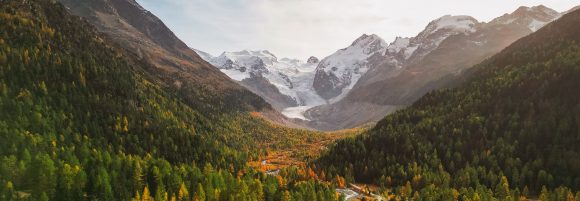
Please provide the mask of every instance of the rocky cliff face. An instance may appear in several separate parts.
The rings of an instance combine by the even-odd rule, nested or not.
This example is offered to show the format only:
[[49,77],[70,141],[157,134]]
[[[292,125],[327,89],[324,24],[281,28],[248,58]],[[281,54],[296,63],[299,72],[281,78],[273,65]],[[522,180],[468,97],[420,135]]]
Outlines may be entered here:
[[318,58],[313,56],[312,56],[308,58],[307,63],[310,64],[318,64],[320,62]]
[[382,59],[372,59],[378,57],[383,57],[388,45],[385,41],[376,35],[368,35],[364,34],[353,42],[350,46],[340,50],[333,54],[323,59],[318,65],[313,83],[313,87],[321,97],[330,102],[336,102],[345,96],[348,92],[365,73],[376,66],[380,64]]

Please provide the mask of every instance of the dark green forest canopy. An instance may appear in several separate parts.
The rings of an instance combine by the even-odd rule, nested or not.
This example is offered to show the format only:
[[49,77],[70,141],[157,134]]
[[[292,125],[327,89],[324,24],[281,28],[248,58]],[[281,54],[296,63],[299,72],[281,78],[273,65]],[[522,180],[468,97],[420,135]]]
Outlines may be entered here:
[[377,123],[376,127],[358,138],[340,141],[318,161],[320,167],[331,174],[346,175],[347,180],[375,184],[412,197],[411,188],[423,196],[444,200],[454,190],[460,190],[466,198],[473,199],[474,192],[491,195],[502,200],[509,200],[499,187],[509,184],[512,191],[528,195],[538,195],[544,185],[548,190],[563,186],[575,192],[580,189],[580,10],[566,15],[535,33],[518,41],[500,53],[465,73],[468,81],[460,87],[435,91],[422,98],[410,107],[387,117]]
[[[277,146],[289,146],[284,138],[288,136],[309,138],[316,137],[319,133],[279,127],[252,116],[245,112],[219,110],[211,114],[193,108],[206,108],[182,100],[180,94],[167,90],[141,68],[143,64],[99,35],[94,28],[80,18],[69,15],[63,6],[49,0],[0,1],[0,200],[129,200],[133,198],[163,200],[174,198],[178,200],[281,200],[287,198],[298,200],[337,200],[331,185],[304,177],[296,167],[282,171],[279,177],[268,176],[247,167],[247,160],[263,154],[264,149],[257,146],[263,142],[281,141]],[[196,102],[205,105],[218,104],[207,98],[207,102]]]

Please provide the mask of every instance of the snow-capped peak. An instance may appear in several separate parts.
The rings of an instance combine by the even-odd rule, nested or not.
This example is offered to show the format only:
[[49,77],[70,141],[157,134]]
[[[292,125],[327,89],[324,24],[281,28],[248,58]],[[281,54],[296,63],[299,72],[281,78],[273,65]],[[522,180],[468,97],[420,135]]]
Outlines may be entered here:
[[327,72],[332,71],[338,71],[340,72],[352,70],[356,68],[358,69],[362,63],[364,63],[367,59],[375,54],[384,54],[388,45],[383,39],[374,34],[370,35],[364,34],[354,41],[351,46],[343,49],[339,50],[333,54],[323,59],[317,69],[319,70],[323,70]]
[[311,57],[308,63],[297,59],[285,58],[278,59],[274,54],[266,50],[253,51],[247,50],[232,52],[225,52],[216,57],[202,51],[195,50],[202,58],[218,68],[222,72],[234,80],[251,82],[263,79],[267,80],[269,84],[277,88],[280,93],[289,97],[295,101],[297,105],[311,107],[325,103],[324,99],[320,98],[311,86],[314,79],[315,69],[319,62],[315,57]]
[[474,18],[470,16],[466,16],[462,15],[459,16],[445,15],[429,23],[425,30],[419,34],[418,38],[425,38],[431,35],[436,33],[440,30],[444,30],[450,32],[461,33],[459,32],[468,33],[476,31],[475,27],[479,22]]
[[358,38],[352,43],[350,47],[362,48],[364,54],[373,54],[378,51],[383,49],[389,45],[383,40],[383,39],[378,36],[374,34],[369,35],[365,34],[364,34]]
[[333,54],[323,59],[318,65],[316,69],[316,76],[314,80],[313,86],[320,96],[332,102],[337,101],[346,95],[346,94],[356,83],[361,76],[374,66],[369,64],[369,58],[370,58],[376,55],[382,56],[385,54],[388,44],[381,38],[374,34],[371,35],[363,34],[348,47],[339,50]]
[[380,37],[375,34],[367,35],[368,34],[364,34],[358,38],[353,42],[351,46],[354,46],[363,47],[370,43],[374,41],[381,40],[382,40]]
[[218,58],[222,58],[231,60],[235,62],[248,62],[248,61],[252,62],[256,60],[257,59],[262,60],[263,63],[267,65],[271,65],[275,62],[277,62],[277,57],[273,54],[270,52],[266,50],[254,51],[242,50],[244,51],[232,52],[225,52],[221,54]]

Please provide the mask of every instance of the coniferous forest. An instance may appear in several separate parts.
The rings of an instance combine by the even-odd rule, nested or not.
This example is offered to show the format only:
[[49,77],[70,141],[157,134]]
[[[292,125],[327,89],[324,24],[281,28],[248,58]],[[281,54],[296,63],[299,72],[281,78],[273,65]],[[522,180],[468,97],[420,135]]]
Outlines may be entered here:
[[580,28],[580,12],[572,12],[535,33],[518,41],[498,54],[467,72],[467,83],[456,88],[439,90],[426,95],[410,107],[385,118],[370,131],[353,139],[341,140],[317,162],[332,174],[344,175],[347,181],[377,184],[403,200],[519,200],[523,199],[542,200],[580,200],[580,178],[580,78]]
[[[373,186],[362,190],[360,200],[379,198],[387,200],[442,200],[481,201],[504,200],[580,201],[580,28],[580,11],[571,12],[536,32],[519,40],[501,52],[468,70],[453,80],[454,87],[431,92],[410,106],[386,117],[371,128],[347,130],[335,133],[326,133],[286,127],[268,121],[255,110],[235,108],[227,95],[173,90],[145,69],[149,64],[110,40],[82,18],[71,15],[64,6],[53,0],[0,0],[0,201],[91,200],[218,201],[291,200],[321,201],[346,199],[336,189],[345,189],[351,184]],[[254,166],[273,154],[288,155],[287,150],[300,150],[290,157],[303,159],[300,165],[287,165],[272,174]],[[268,108],[262,99],[255,104]]]
[[177,96],[166,90],[139,67],[144,64],[131,58],[130,54],[108,43],[87,23],[77,17],[70,16],[61,4],[46,0],[28,1],[2,1],[0,8],[0,163],[0,200],[293,200],[338,200],[331,184],[310,179],[301,168],[291,168],[283,171],[277,176],[270,176],[248,167],[245,162],[260,155],[265,150],[255,149],[257,143],[279,138],[278,146],[288,146],[284,135],[301,138],[315,137],[318,133],[284,128],[270,124],[245,112],[233,112],[209,115],[193,109]]

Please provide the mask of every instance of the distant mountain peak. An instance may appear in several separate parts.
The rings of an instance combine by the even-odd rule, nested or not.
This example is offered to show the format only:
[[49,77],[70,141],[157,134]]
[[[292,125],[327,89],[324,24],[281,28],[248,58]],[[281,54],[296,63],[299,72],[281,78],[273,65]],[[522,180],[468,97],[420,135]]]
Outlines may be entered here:
[[430,22],[422,33],[419,34],[419,38],[425,38],[440,31],[440,30],[444,30],[448,32],[455,32],[457,33],[462,32],[466,33],[475,31],[475,27],[479,22],[474,18],[470,16],[462,15],[455,16],[451,15],[446,15]]
[[305,106],[313,106],[325,103],[325,100],[318,96],[311,86],[315,75],[315,68],[319,62],[316,57],[310,57],[307,63],[300,60],[286,57],[278,59],[274,54],[267,50],[245,50],[234,52],[223,52],[220,56],[214,57],[202,51],[196,50],[196,52],[206,60],[232,79],[238,81],[252,91],[261,96],[275,108],[280,110],[286,115],[282,110],[288,107]]
[[312,56],[308,58],[307,63],[312,64],[314,64],[319,63],[319,59],[317,57],[313,56]]
[[560,13],[550,8],[543,5],[537,5],[539,6],[528,7],[526,6],[522,6],[512,13],[512,15],[520,15],[518,16],[525,15],[530,15],[531,13],[538,14],[544,14],[552,16],[556,16],[560,14]]
[[351,45],[351,46],[364,47],[368,46],[368,45],[373,43],[386,44],[386,43],[382,38],[375,34],[367,35],[368,34],[363,34],[363,35],[356,39]]
[[560,17],[562,14],[554,10],[543,5],[539,5],[531,7],[522,6],[513,12],[509,14],[505,14],[502,16],[495,19],[490,22],[492,24],[515,24],[524,25],[528,27],[532,32],[535,32],[546,24]]
[[342,99],[354,85],[363,74],[376,66],[374,62],[369,62],[370,59],[377,55],[384,56],[387,49],[388,45],[382,38],[374,34],[369,35],[364,34],[353,42],[351,46],[339,50],[333,54],[321,60],[316,69],[316,73],[313,84],[312,86],[321,97],[332,102]]
[[523,6],[520,7],[515,11],[511,14],[519,15],[533,13],[542,13],[554,16],[559,14],[560,13],[550,8],[540,4],[541,5],[531,7]]

